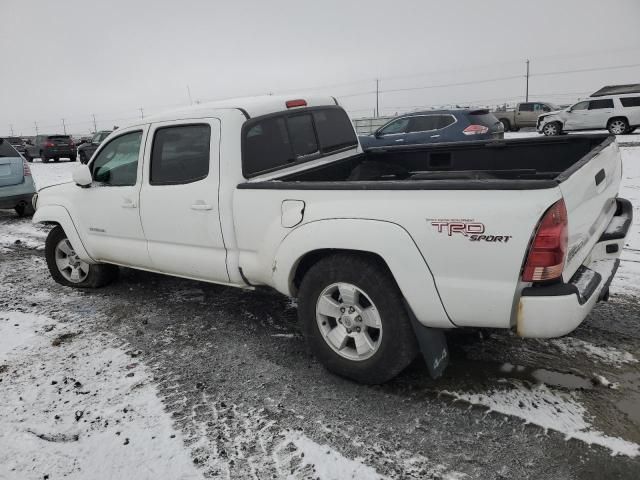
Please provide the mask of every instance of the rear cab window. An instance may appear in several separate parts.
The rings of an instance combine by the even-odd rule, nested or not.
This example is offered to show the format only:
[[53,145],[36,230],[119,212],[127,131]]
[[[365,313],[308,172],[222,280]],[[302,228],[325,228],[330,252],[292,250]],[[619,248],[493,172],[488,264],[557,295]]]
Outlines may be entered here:
[[242,163],[243,175],[247,178],[326,156],[344,149],[357,147],[358,143],[352,124],[344,110],[339,107],[328,106],[326,107],[313,107],[305,109],[268,115],[252,119],[246,122],[242,130]]

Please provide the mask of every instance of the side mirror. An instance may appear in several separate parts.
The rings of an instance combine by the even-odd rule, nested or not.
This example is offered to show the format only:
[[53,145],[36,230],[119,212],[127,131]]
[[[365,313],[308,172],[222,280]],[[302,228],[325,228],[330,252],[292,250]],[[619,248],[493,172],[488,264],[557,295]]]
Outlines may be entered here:
[[79,186],[83,188],[87,188],[91,186],[93,180],[92,177],[91,172],[88,166],[83,164],[76,167],[73,172],[72,177],[73,181]]
[[382,130],[376,130],[373,135],[374,135],[375,138],[381,138],[383,135],[381,131]]

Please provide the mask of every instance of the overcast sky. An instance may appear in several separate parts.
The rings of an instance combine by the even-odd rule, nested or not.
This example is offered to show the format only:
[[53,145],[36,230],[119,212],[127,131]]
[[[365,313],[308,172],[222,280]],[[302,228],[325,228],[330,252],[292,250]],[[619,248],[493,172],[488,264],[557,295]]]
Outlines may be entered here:
[[[422,106],[452,104],[495,104],[524,97],[525,58],[531,58],[530,92],[533,97],[567,104],[608,84],[640,82],[640,67],[608,68],[640,64],[640,0],[537,0],[533,1],[463,0],[448,1],[250,0],[107,0],[100,2],[81,0],[0,0],[0,55],[3,64],[0,87],[0,134],[8,134],[11,123],[16,134],[35,134],[34,120],[47,133],[61,132],[64,117],[69,132],[84,133],[93,129],[91,114],[95,114],[99,130],[122,124],[144,112],[150,114],[189,102],[188,84],[193,101],[305,90],[312,87],[337,96],[354,117],[374,114],[376,77],[380,79],[380,114],[391,114]],[[598,69],[602,70],[555,74],[549,72]],[[387,91],[426,86],[420,90]]]

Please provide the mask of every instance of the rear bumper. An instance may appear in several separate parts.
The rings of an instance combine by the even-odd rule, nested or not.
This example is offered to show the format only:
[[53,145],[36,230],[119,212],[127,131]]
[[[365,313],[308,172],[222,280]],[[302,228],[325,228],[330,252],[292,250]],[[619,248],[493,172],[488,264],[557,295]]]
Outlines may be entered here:
[[619,259],[624,243],[625,238],[631,226],[633,211],[631,203],[624,199],[618,199],[618,208],[612,220],[587,259],[568,283],[562,283],[545,286],[528,287],[523,289],[518,306],[516,326],[518,336],[537,338],[551,338],[566,335],[579,326],[598,301],[607,298],[609,286],[614,277],[619,265]]
[[49,157],[67,157],[71,156],[75,157],[76,151],[75,153],[75,148],[71,147],[48,147],[43,150],[43,154]]
[[35,192],[31,193],[9,196],[0,196],[0,209],[13,209],[18,205],[22,203],[26,203],[30,204],[33,196]]

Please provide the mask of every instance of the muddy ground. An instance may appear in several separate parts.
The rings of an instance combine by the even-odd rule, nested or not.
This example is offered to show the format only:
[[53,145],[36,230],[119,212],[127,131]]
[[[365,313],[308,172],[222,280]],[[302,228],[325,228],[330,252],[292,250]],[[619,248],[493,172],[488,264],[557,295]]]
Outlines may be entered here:
[[124,269],[117,283],[96,291],[77,291],[55,284],[49,276],[40,246],[46,227],[33,227],[10,212],[0,212],[0,229],[38,233],[0,248],[0,310],[43,314],[97,335],[106,332],[123,340],[152,371],[165,407],[184,436],[193,461],[208,478],[279,478],[287,471],[295,478],[314,478],[314,467],[305,464],[299,451],[282,451],[282,436],[300,433],[376,470],[379,474],[394,478],[636,479],[640,474],[640,456],[612,455],[611,448],[566,438],[564,433],[535,426],[536,399],[528,406],[535,420],[528,425],[518,416],[492,412],[467,400],[469,395],[513,388],[523,391],[539,388],[583,406],[593,430],[640,445],[640,366],[628,358],[640,359],[640,304],[637,297],[619,294],[598,305],[584,324],[571,334],[571,345],[594,345],[606,352],[627,352],[617,360],[565,348],[566,342],[523,340],[500,331],[466,331],[448,335],[453,359],[445,377],[433,382],[420,359],[395,380],[383,386],[363,386],[330,374],[308,353],[297,326],[295,302],[269,290],[251,292]]

